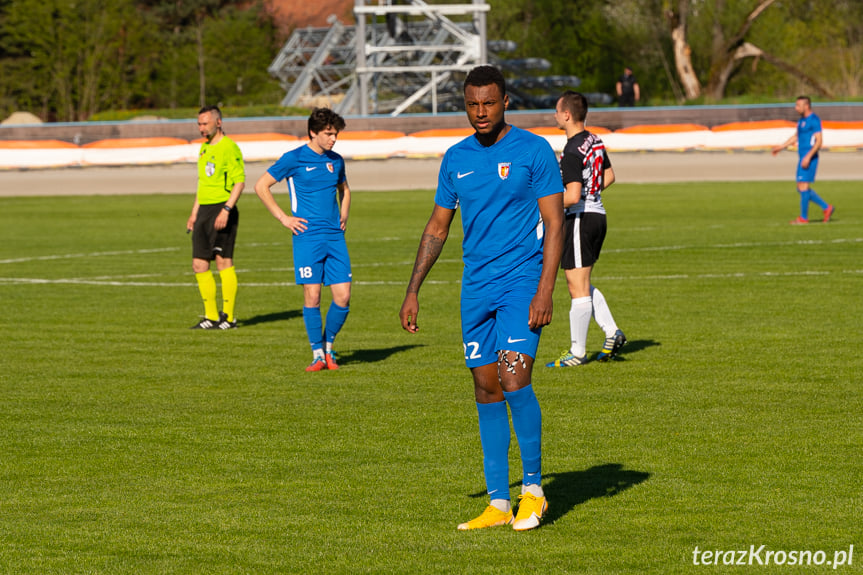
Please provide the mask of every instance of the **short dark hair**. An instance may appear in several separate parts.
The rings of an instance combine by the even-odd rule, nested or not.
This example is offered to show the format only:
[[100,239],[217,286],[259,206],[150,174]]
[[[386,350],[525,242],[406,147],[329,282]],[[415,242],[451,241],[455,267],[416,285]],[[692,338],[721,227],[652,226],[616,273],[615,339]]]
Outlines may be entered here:
[[315,108],[310,115],[308,121],[308,134],[310,138],[312,133],[318,133],[330,127],[334,128],[338,133],[344,129],[346,124],[344,118],[329,108]]
[[222,115],[220,110],[218,106],[212,105],[204,106],[200,109],[198,113],[199,115],[205,113],[214,112],[218,119],[222,119]]
[[464,82],[464,89],[470,86],[480,87],[495,84],[499,87],[501,95],[506,95],[506,86],[504,77],[501,71],[493,66],[487,65],[483,65],[473,68],[467,75]]
[[796,100],[802,100],[806,101],[807,105],[807,106],[811,107],[811,101],[810,97],[805,95],[801,95],[796,98]]
[[578,122],[584,122],[589,108],[587,99],[583,94],[571,90],[567,90],[561,95],[560,100],[562,109],[569,112]]

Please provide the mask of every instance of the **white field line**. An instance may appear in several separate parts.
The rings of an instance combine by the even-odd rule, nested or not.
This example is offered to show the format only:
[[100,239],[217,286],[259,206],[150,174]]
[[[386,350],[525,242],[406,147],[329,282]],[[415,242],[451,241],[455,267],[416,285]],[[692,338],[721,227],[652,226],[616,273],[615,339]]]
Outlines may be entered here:
[[[193,281],[168,282],[150,281],[139,281],[142,277],[160,277],[164,274],[135,274],[115,276],[99,276],[91,278],[38,278],[0,277],[0,284],[59,284],[128,287],[187,287],[194,285]],[[862,274],[863,270],[845,270],[838,272],[811,270],[799,270],[784,272],[762,272],[756,273],[648,275],[642,276],[595,276],[599,281],[633,281],[740,278],[751,277],[785,277],[830,275],[834,273],[849,274]],[[863,238],[840,238],[831,240],[800,240],[780,242],[741,242],[703,246],[670,245],[639,248],[629,248],[607,249],[604,253],[634,253],[654,251],[676,251],[690,249],[734,249],[763,247],[828,245],[863,242]],[[169,248],[115,251],[43,256],[0,260],[0,264],[9,264],[57,260],[135,255],[177,251],[185,248]],[[411,267],[414,261],[396,262],[380,262],[364,264],[353,264],[353,268],[398,267]],[[271,287],[294,286],[295,282],[242,282],[243,287]],[[259,270],[239,269],[238,273],[292,273],[293,267]],[[357,280],[352,283],[359,285],[405,285],[407,278],[403,281],[371,281]],[[446,281],[430,281],[426,284],[459,284],[460,280]],[[461,259],[441,259],[438,263],[461,263]],[[257,244],[246,244],[252,247],[267,245],[288,245],[280,243]]]
[[[628,282],[641,281],[656,281],[716,279],[740,279],[756,277],[773,277],[777,278],[809,276],[828,276],[836,274],[863,275],[863,269],[835,271],[806,270],[783,272],[736,273],[720,274],[686,274],[627,276],[597,276],[597,281],[624,281]],[[53,279],[35,278],[10,278],[0,277],[0,285],[34,285],[55,284],[121,287],[178,287],[186,289],[196,286],[193,281],[177,282],[156,282],[62,278]],[[353,284],[359,286],[404,286],[408,281],[374,281],[354,280]],[[292,287],[297,284],[291,282],[241,282],[242,287]],[[461,284],[460,280],[445,281],[441,280],[427,280],[424,285],[442,285]]]
[[175,248],[170,248],[129,250],[102,252],[82,253],[58,255],[38,256],[23,258],[17,258],[0,260],[0,264],[7,264],[24,263],[36,261],[48,261],[68,259],[90,258],[114,256],[137,255],[159,253],[176,251],[180,249],[179,247]]
[[[658,246],[638,248],[627,248],[605,249],[602,253],[632,253],[654,251],[676,251],[690,249],[716,249],[794,246],[800,245],[804,246],[863,242],[863,238],[841,238],[830,240],[799,240],[780,242],[739,242],[727,244],[717,244],[705,246],[691,245],[680,245]],[[5,259],[0,260],[0,265],[7,264],[27,263],[37,261],[52,261],[70,259],[109,257],[173,252],[188,249],[184,247],[165,248],[64,254]],[[241,247],[288,246],[286,243],[278,242],[274,243],[257,243],[245,244]],[[365,264],[373,266],[404,265],[401,263],[381,263],[379,264]],[[400,238],[385,238],[385,240],[397,240]],[[412,265],[412,261],[406,265]]]

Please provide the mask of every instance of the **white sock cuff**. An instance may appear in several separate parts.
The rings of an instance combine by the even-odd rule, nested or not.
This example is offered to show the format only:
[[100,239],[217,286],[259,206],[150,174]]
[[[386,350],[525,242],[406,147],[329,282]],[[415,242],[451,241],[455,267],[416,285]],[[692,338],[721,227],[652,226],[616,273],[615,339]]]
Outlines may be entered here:
[[528,492],[532,494],[537,497],[544,497],[544,493],[542,488],[540,484],[532,484],[530,485],[522,485],[522,494],[528,493]]
[[592,300],[591,296],[584,296],[586,297],[574,298],[571,301],[572,309],[583,306],[592,306]]

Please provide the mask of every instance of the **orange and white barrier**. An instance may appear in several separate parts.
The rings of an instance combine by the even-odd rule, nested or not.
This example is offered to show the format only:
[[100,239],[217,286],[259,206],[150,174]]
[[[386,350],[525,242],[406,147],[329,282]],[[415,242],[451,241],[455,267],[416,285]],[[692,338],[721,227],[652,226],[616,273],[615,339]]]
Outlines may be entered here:
[[102,140],[83,145],[81,165],[88,166],[106,166],[173,163],[191,161],[195,159],[197,150],[189,141],[179,138],[157,137],[148,138],[130,138]]
[[7,168],[44,168],[62,166],[81,166],[81,148],[73,144],[57,140],[11,140],[9,141],[0,141],[0,169]]
[[[105,166],[192,163],[196,161],[202,139],[188,141],[180,138],[128,138],[103,140],[80,146],[57,140],[18,141],[0,141],[0,169],[16,169],[85,166]],[[785,141],[794,133],[795,123],[788,121],[772,121],[732,123],[711,127],[695,124],[649,125],[635,126],[613,131],[601,127],[587,126],[590,130],[600,135],[611,152],[647,151],[738,150],[767,150]],[[396,158],[440,157],[449,147],[473,133],[470,127],[463,128],[427,130],[410,134],[385,130],[353,131],[347,130],[340,133],[335,150],[346,158],[355,160]],[[247,162],[275,160],[286,152],[306,143],[306,139],[278,133],[230,134],[241,149]],[[863,122],[836,122],[824,121],[823,125],[825,150],[863,149]],[[557,153],[561,152],[566,142],[565,134],[553,126],[529,129],[546,139]]]

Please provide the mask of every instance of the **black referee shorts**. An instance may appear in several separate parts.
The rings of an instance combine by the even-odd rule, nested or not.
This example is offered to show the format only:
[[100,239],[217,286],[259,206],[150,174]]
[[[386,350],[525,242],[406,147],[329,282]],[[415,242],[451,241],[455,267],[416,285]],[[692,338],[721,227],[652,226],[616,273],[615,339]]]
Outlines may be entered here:
[[224,229],[217,231],[215,227],[216,217],[223,211],[224,203],[206,205],[200,205],[192,234],[193,258],[212,261],[217,255],[224,258],[233,258],[233,254],[239,219],[239,212],[236,206],[229,212],[228,223]]

